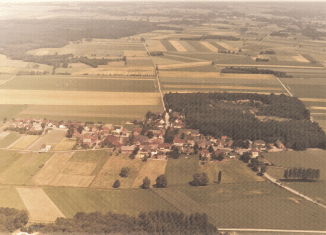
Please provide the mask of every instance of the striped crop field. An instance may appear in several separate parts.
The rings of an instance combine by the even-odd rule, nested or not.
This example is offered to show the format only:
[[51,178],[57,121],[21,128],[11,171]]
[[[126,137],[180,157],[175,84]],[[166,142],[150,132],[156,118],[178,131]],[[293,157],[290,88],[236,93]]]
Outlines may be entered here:
[[169,42],[173,45],[178,52],[187,52],[187,50],[182,46],[183,45],[178,42],[180,41],[174,41],[170,40]]

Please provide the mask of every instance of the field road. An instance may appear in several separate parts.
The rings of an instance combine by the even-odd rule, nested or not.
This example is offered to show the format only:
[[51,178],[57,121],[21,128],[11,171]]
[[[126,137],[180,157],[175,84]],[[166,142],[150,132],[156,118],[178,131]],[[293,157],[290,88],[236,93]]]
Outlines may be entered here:
[[18,76],[15,76],[2,83],[0,85],[2,85],[13,79],[17,77]]
[[326,206],[320,203],[319,203],[313,199],[309,197],[304,195],[297,191],[289,187],[284,185],[281,183],[277,181],[278,180],[270,176],[266,173],[264,173],[264,176],[269,180],[275,184],[295,194],[315,204],[325,209],[326,209]]
[[166,109],[163,98],[163,94],[162,92],[160,83],[159,78],[158,71],[156,69],[157,66],[156,65],[144,41],[143,44],[152,62],[154,66],[155,71],[157,79],[158,86],[161,98],[161,100],[165,113],[166,111]]
[[292,94],[286,87],[280,80],[277,76],[275,76],[276,78],[284,88],[288,93],[292,98],[293,96]]

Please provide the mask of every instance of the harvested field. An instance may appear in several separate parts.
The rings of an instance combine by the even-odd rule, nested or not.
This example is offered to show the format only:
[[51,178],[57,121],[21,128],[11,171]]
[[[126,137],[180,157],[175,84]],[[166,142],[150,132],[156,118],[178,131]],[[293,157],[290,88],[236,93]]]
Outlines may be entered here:
[[76,144],[77,143],[76,140],[72,140],[67,138],[63,138],[53,149],[53,151],[58,151],[71,150]]
[[127,57],[127,61],[132,60],[150,60],[150,57],[146,56],[139,56],[137,57]]
[[293,57],[295,56],[274,56],[276,57],[278,61],[291,61],[289,62],[298,61]]
[[183,63],[177,60],[175,60],[168,58],[159,56],[155,56],[151,58],[153,58],[155,64],[158,65],[163,65],[178,64]]
[[106,92],[78,91],[67,91],[27,90],[11,90],[0,90],[0,104],[24,104],[47,105],[116,105],[160,105],[160,97],[159,93],[121,92]]
[[97,165],[97,163],[74,162],[70,161],[63,170],[62,172],[63,174],[76,175],[88,176],[92,174]]
[[220,76],[222,78],[243,79],[248,79],[271,80],[275,80],[275,76],[271,74],[239,74],[225,73],[221,73]]
[[162,45],[166,48],[167,51],[177,51],[175,47],[167,40],[161,40]]
[[[112,188],[113,184],[116,180],[119,180],[121,184],[120,188],[130,188],[142,166],[143,162],[138,160],[131,160],[127,155],[121,154],[117,156],[111,156],[104,165],[92,184],[90,188]],[[123,167],[129,167],[130,171],[128,177],[123,177],[119,176],[120,172]]]
[[[203,73],[199,72],[195,72],[177,71],[160,71],[159,73],[161,77],[181,77],[198,78],[215,78],[220,77],[220,73],[211,72]],[[1,104],[1,100],[0,98],[0,102]]]
[[171,37],[171,35],[169,34],[163,34],[165,35],[161,35],[150,38],[152,40],[158,40],[165,39]]
[[178,52],[187,52],[187,50],[178,42],[180,41],[174,41],[170,40],[169,42],[173,45]]
[[59,217],[65,217],[64,215],[59,209],[46,194],[41,188],[20,188],[18,187],[16,188],[19,194],[29,213],[31,222],[53,222]]
[[312,98],[298,98],[302,101],[313,102],[326,102],[326,99],[322,99]]
[[167,69],[184,68],[189,68],[202,66],[211,65],[212,63],[208,61],[206,63],[206,61],[204,62],[198,62],[186,63],[178,64],[162,65],[158,65],[158,69]]
[[27,148],[39,138],[39,136],[37,135],[26,135],[24,136],[23,136],[16,142],[12,145],[9,147],[12,149],[25,149]]
[[203,42],[199,42],[213,52],[218,52],[219,49],[214,46],[208,42],[206,41],[201,41]]
[[233,51],[238,51],[239,49],[240,48],[235,48],[231,46],[226,43],[222,42],[215,42],[218,44],[228,50]]
[[310,106],[309,108],[312,109],[322,110],[326,110],[326,107]]
[[163,45],[159,40],[147,40],[146,43],[148,45],[147,47],[149,51],[167,51],[165,47]]
[[187,41],[180,40],[179,43],[189,52],[197,52],[197,50],[189,44],[188,45]]
[[6,131],[1,133],[0,134],[0,138],[3,138],[10,134],[11,132]]
[[22,135],[15,132],[11,132],[10,134],[5,137],[1,140],[0,141],[0,148],[6,148],[19,139]]
[[151,188],[155,183],[156,185],[156,179],[159,175],[164,174],[167,161],[163,160],[147,160],[149,161],[145,162],[139,172],[137,177],[133,183],[131,187],[134,188],[138,188],[142,185],[143,179],[147,176],[151,181]]
[[62,170],[68,162],[72,155],[70,154],[54,154],[53,156],[43,167],[31,180],[32,183],[39,185],[48,185],[58,173],[62,171]]
[[155,72],[153,67],[132,67],[135,69],[129,68],[124,68],[120,67],[122,68],[95,68],[84,70],[83,70],[73,73],[73,75],[85,75],[83,74],[92,75],[96,75],[115,76],[155,76]]
[[298,54],[298,56],[293,56],[294,59],[299,62],[309,63],[311,62],[302,56],[303,55]]
[[125,50],[124,52],[124,56],[129,57],[139,56],[144,57],[148,56],[147,52],[145,50],[143,51],[137,51]]
[[[49,144],[51,145],[59,143],[65,136],[67,132],[64,130],[53,130],[46,134],[47,135],[42,136],[31,145],[30,146],[28,149],[34,150],[36,151],[40,150],[41,146],[44,144]],[[31,117],[34,114],[37,114],[32,112],[31,115]],[[42,109],[44,112],[44,105]],[[43,113],[40,114],[44,115]]]
[[54,179],[47,185],[55,186],[74,187],[88,187],[91,183],[94,180],[95,176],[87,176],[77,175],[63,174],[59,174],[54,177]]
[[258,87],[240,86],[226,86],[208,85],[185,85],[170,85],[168,84],[164,85],[163,83],[162,87],[165,88],[173,88],[178,89],[182,88],[187,89],[201,89],[205,88],[210,89],[208,88],[215,89],[222,89],[239,90],[268,90],[283,91],[283,88],[267,87]]

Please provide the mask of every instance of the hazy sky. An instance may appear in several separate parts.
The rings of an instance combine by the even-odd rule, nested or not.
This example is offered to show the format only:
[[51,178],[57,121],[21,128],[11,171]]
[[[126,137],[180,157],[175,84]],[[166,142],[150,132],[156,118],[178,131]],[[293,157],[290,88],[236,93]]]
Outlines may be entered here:
[[[36,2],[91,2],[106,1],[108,2],[113,1],[117,1],[121,2],[126,1],[140,2],[157,1],[161,1],[165,2],[170,1],[176,1],[174,0],[0,0],[0,3],[8,3],[13,2],[11,3],[16,3],[23,2],[21,3]],[[289,1],[296,2],[294,1],[307,2],[325,2],[326,0],[271,0],[274,1]],[[216,0],[218,1],[229,2],[240,1],[244,2],[261,1],[272,1],[270,0]],[[201,1],[199,0],[176,0],[179,1]],[[204,0],[207,1],[217,1],[215,0]]]

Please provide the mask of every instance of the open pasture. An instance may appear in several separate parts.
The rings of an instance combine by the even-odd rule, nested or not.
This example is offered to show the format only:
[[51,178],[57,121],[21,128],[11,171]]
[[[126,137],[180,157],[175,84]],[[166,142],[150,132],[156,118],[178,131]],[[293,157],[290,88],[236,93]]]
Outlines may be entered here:
[[39,138],[39,136],[37,135],[25,135],[12,145],[9,147],[12,149],[25,149],[27,148]]
[[176,64],[162,65],[158,65],[158,69],[166,70],[167,69],[184,68],[189,68],[203,66],[207,65],[211,65],[211,62],[207,61],[207,62],[205,61],[203,62],[198,62],[186,63]]
[[326,193],[325,186],[326,186],[325,182],[316,182],[312,183],[302,182],[286,182],[285,184],[294,189],[305,195],[314,199],[324,204],[326,204]]
[[287,191],[267,182],[254,182],[256,183],[236,184],[222,184],[218,186],[178,188],[178,190],[195,201],[207,207],[214,214],[215,224],[219,228],[248,228],[271,229],[320,230],[325,230],[326,226],[324,222],[326,218],[324,209],[305,200]]
[[[112,188],[113,184],[116,180],[120,180],[121,185],[120,188],[130,188],[142,166],[143,162],[135,159],[131,160],[128,155],[120,154],[116,157],[115,154],[108,159],[93,182],[90,188]],[[123,177],[119,176],[120,172],[123,167],[130,167],[129,177]]]
[[173,45],[171,46],[175,46],[173,47],[179,52],[187,52],[187,51],[179,41],[174,41],[170,40],[169,42]]
[[[69,121],[67,120],[90,121],[101,121],[106,123],[117,124],[121,123],[121,121],[131,121],[138,118],[143,118],[148,111],[157,112],[162,112],[163,110],[161,103],[156,104],[158,105],[125,105],[121,106],[117,105],[108,105],[88,106],[82,105],[78,106],[58,105],[31,105],[26,111],[21,113],[18,117],[26,117],[43,118],[45,117],[50,120],[62,120]],[[61,139],[56,142],[52,141],[50,137],[49,140],[44,140],[44,143],[58,143],[65,135],[63,134]],[[41,146],[40,146],[34,150],[38,150]],[[40,142],[41,145],[41,141],[36,141]]]
[[26,210],[26,208],[17,191],[15,186],[0,186],[0,207],[6,207],[13,208],[21,210]]
[[151,211],[160,210],[180,212],[176,208],[162,198],[151,191],[142,189],[114,190],[101,190],[89,189],[67,188],[61,187],[57,188],[49,187],[42,188],[46,193],[64,214],[66,217],[71,218],[78,212],[83,212],[88,213],[98,211],[102,213],[113,212],[111,213],[125,214],[137,217],[141,211],[147,212]]
[[288,88],[289,87],[292,94],[297,97],[302,98],[308,98],[325,99],[326,97],[325,86],[321,85],[306,85],[288,84]]
[[69,174],[58,174],[47,184],[50,186],[54,186],[73,187],[89,187],[89,186],[92,182],[96,176],[73,175]]
[[210,51],[214,52],[218,52],[219,49],[215,47],[215,46],[206,41],[201,41],[203,42],[199,42],[204,46],[207,47]]
[[[204,78],[216,78],[220,77],[220,73],[216,72],[208,72],[204,73],[200,72],[196,72],[178,71],[159,71],[160,77],[176,77],[193,78],[199,78],[197,79]],[[0,101],[1,103],[1,98]]]
[[21,198],[27,209],[30,216],[30,220],[28,221],[35,222],[54,222],[57,218],[58,217],[65,217],[60,210],[46,194],[41,188],[28,188],[18,187],[16,188]]
[[32,90],[54,90],[77,91],[91,91],[114,92],[151,92],[155,91],[154,82],[150,80],[119,80],[119,78],[115,79],[88,79],[86,78],[82,79],[57,76],[19,76],[14,79],[6,83],[1,86],[2,89]]
[[61,151],[70,150],[76,145],[76,141],[75,140],[71,140],[67,138],[63,138],[58,144],[57,143],[53,149],[53,151]]
[[[40,149],[43,144],[47,144],[52,145],[59,143],[65,136],[67,132],[65,131],[67,130],[51,130],[51,131],[44,135],[40,136],[40,138],[35,141],[32,145],[30,145],[28,149],[34,150],[36,151],[40,150]],[[33,116],[33,112],[29,115],[32,116],[35,118],[37,118]]]
[[14,132],[11,132],[10,134],[5,137],[1,140],[0,141],[0,148],[6,148],[19,139],[22,135],[18,133]]
[[131,187],[134,188],[138,188],[142,186],[143,180],[146,176],[150,179],[151,182],[150,187],[152,187],[155,183],[156,185],[156,179],[159,175],[164,174],[167,162],[168,161],[162,160],[149,160],[143,164],[140,170]]
[[47,185],[54,179],[57,174],[59,174],[68,162],[72,155],[69,153],[67,154],[54,154],[52,158],[44,165],[30,181],[31,184],[42,185]]
[[[285,168],[295,168],[293,167],[301,168],[305,168],[320,169],[321,174],[320,176],[320,180],[326,180],[326,162],[325,164],[326,150],[308,150],[304,151],[288,151],[276,153],[264,153],[263,156],[269,161],[275,164],[275,166],[284,168],[281,172],[275,171],[271,172],[272,177],[275,172],[275,177],[279,178],[283,178],[282,172],[284,173]],[[274,167],[269,167],[272,168]]]
[[129,92],[101,92],[101,93],[93,91],[64,91],[42,90],[14,90],[4,89],[0,91],[0,104],[19,104],[48,105],[73,105],[71,106],[80,105],[148,105],[160,105],[160,97],[159,93],[151,93]]
[[44,163],[50,159],[51,155],[47,153],[41,154],[32,152],[28,152],[20,153],[13,151],[6,151],[2,150],[1,153],[2,158],[1,161],[4,166],[0,172],[1,183],[6,184],[25,184],[40,168]]

